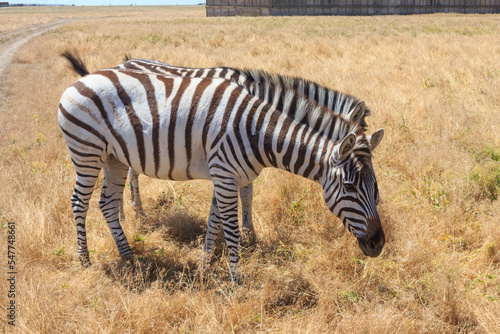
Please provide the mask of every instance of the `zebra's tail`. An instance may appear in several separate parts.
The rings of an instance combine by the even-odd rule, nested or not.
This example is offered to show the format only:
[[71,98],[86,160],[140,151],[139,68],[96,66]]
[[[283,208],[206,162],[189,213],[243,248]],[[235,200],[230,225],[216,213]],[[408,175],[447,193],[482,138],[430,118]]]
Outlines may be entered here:
[[76,52],[73,53],[67,50],[60,55],[64,57],[72,64],[74,70],[79,74],[82,76],[89,74],[89,72],[78,53]]

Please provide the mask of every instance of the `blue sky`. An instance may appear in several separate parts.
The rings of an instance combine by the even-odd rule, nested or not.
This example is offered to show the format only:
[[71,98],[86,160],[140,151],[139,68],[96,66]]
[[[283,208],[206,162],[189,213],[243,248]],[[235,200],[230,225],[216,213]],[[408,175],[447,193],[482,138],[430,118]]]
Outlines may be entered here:
[[39,4],[51,4],[70,5],[74,4],[78,6],[85,5],[89,6],[114,5],[128,5],[132,4],[139,5],[190,5],[207,2],[204,0],[149,0],[145,1],[131,0],[69,0],[13,0],[8,1],[10,3],[14,4],[18,3]]

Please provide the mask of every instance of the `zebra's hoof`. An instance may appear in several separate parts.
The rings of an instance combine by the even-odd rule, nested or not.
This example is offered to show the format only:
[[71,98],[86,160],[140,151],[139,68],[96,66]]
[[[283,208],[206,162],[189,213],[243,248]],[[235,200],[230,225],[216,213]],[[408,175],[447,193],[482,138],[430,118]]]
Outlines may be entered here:
[[135,257],[133,253],[128,254],[123,256],[121,256],[121,259],[125,262],[130,262],[132,263],[135,259]]
[[241,242],[241,246],[245,248],[250,248],[256,245],[257,239],[256,235],[254,231],[249,229],[245,227],[243,227],[242,230],[243,237]]
[[243,280],[240,274],[231,274],[231,280],[234,286],[242,286],[243,284]]
[[92,264],[88,255],[86,256],[80,256],[80,261],[83,268],[89,268]]
[[140,219],[147,219],[148,217],[146,213],[141,209],[136,211],[136,217]]

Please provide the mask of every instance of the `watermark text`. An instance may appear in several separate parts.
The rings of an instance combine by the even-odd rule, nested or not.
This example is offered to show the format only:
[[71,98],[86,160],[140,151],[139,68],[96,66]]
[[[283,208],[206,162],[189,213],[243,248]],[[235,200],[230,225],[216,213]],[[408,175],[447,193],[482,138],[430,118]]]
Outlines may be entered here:
[[7,290],[8,304],[6,308],[7,314],[8,324],[15,327],[16,317],[16,278],[17,274],[16,263],[16,250],[15,246],[16,242],[16,226],[15,222],[8,222],[7,239]]

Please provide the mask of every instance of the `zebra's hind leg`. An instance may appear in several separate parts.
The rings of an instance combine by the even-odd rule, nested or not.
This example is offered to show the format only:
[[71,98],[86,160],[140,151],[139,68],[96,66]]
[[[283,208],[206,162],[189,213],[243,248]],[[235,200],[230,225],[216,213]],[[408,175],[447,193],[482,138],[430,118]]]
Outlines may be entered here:
[[71,202],[77,229],[77,254],[83,267],[89,267],[91,263],[87,243],[86,227],[85,223],[90,201],[96,181],[99,175],[100,167],[87,166],[87,167],[75,164],[75,168],[77,173],[76,182],[73,194],[71,198]]
[[104,165],[104,177],[101,195],[99,202],[100,209],[104,217],[111,232],[121,257],[127,257],[132,256],[132,251],[121,226],[119,218],[119,210],[123,200],[123,192],[127,177],[128,167],[113,156],[109,156]]
[[130,185],[131,194],[131,198],[132,206],[135,211],[137,215],[137,216],[145,218],[147,217],[143,210],[142,203],[140,195],[139,186],[139,173],[134,170],[131,167],[128,172]]
[[[59,112],[59,119],[62,131],[67,145],[70,152],[71,159],[76,173],[76,180],[73,194],[71,198],[71,203],[77,230],[77,253],[82,266],[87,267],[91,265],[87,242],[86,225],[86,218],[91,197],[98,177],[104,163],[105,154],[104,147],[106,143],[95,142],[84,133],[80,133],[81,129],[74,127],[78,122],[61,105]],[[70,122],[63,120],[67,117],[74,120]]]
[[253,188],[253,184],[251,183],[246,186],[241,188],[240,189],[240,198],[242,206],[242,230],[245,237],[244,242],[248,247],[254,244],[256,240],[256,236],[255,229],[253,224],[252,215]]
[[[139,174],[131,168],[129,168],[128,175],[130,185],[131,197],[131,203],[133,208],[136,213],[136,217],[147,218],[147,216],[143,210],[141,196],[140,198],[139,183]],[[123,201],[120,205],[119,211],[120,217],[120,221],[124,221],[126,219],[124,214]]]

